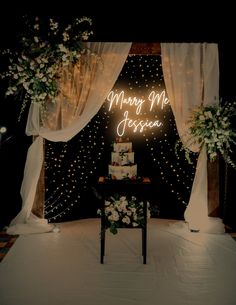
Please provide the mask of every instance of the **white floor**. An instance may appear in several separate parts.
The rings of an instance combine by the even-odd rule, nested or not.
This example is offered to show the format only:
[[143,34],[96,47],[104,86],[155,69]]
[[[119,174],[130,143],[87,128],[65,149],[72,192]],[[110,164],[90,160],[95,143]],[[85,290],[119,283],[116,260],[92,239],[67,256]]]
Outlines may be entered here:
[[0,305],[7,305],[106,305],[202,305],[236,305],[236,242],[227,234],[218,235],[189,232],[185,223],[181,221],[171,221],[160,219],[150,219],[148,225],[148,253],[146,266],[142,263],[141,248],[141,233],[139,229],[121,229],[117,235],[107,234],[105,264],[100,264],[100,252],[99,235],[100,223],[99,219],[88,219],[59,224],[60,233],[50,233],[26,235],[21,235],[0,264]]

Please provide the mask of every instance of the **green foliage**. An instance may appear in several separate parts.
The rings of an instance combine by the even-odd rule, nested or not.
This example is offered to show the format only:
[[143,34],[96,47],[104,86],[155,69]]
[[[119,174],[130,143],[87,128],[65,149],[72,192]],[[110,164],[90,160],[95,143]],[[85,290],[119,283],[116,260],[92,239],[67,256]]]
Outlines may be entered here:
[[20,37],[19,46],[19,50],[4,50],[0,53],[7,58],[8,62],[7,70],[3,72],[0,76],[8,81],[8,87],[6,91],[6,95],[12,95],[18,98],[22,104],[20,116],[28,103],[40,103],[44,108],[48,100],[54,103],[54,98],[59,94],[59,80],[64,67],[77,64],[81,59],[82,55],[90,52],[83,43],[94,33],[89,29],[92,24],[92,20],[86,17],[76,18],[72,23],[65,26],[60,25],[57,21],[51,19],[43,21],[36,17],[32,23],[27,19],[25,20],[26,30]]
[[[120,196],[117,194],[105,201],[105,226],[107,230],[109,227],[110,233],[117,234],[118,230],[116,229],[120,228],[131,227],[129,228],[136,227],[143,227],[145,222],[144,215],[144,207],[143,209],[144,204],[142,201],[140,202],[137,201],[136,197],[132,196],[130,201],[124,196]],[[148,204],[147,218],[150,218],[149,202]],[[99,209],[97,214],[101,215],[101,210]]]
[[212,162],[216,160],[218,154],[222,156],[225,162],[231,165],[236,170],[236,165],[231,158],[232,149],[232,145],[236,145],[236,133],[232,125],[231,119],[236,113],[236,103],[228,103],[223,106],[215,104],[215,105],[204,106],[202,105],[193,111],[192,119],[190,121],[189,133],[189,137],[186,144],[184,146],[180,140],[176,143],[176,151],[179,149],[185,151],[185,155],[188,161],[191,163],[190,153],[189,146],[192,145],[197,144],[201,147],[205,145],[207,153],[208,159]]

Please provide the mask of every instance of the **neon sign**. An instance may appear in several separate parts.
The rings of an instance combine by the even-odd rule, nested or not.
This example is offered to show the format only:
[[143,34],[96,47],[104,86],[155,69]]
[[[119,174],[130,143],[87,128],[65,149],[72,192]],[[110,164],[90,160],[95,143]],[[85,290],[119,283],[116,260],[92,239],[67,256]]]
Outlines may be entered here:
[[[149,112],[156,112],[156,108],[159,107],[161,111],[168,103],[169,105],[169,100],[166,96],[165,89],[159,93],[155,92],[156,91],[151,91],[147,99],[139,98],[135,96],[134,97],[130,96],[126,97],[124,90],[117,93],[111,90],[107,97],[107,101],[109,102],[109,106],[108,110],[111,111],[114,106],[124,111],[123,115],[123,119],[118,122],[116,130],[118,136],[123,137],[128,127],[130,130],[131,128],[134,133],[138,131],[141,133],[147,128],[151,129],[155,127],[159,127],[164,124],[158,119],[152,120],[143,117],[144,108],[147,108]],[[123,110],[128,107],[131,109],[135,108],[135,114],[136,118],[131,118],[129,110]]]
[[117,126],[117,133],[121,138],[125,133],[125,131],[127,127],[129,128],[133,128],[133,132],[138,132],[136,131],[143,132],[145,128],[146,127],[151,128],[156,127],[160,127],[162,124],[163,123],[158,120],[152,121],[147,120],[149,119],[144,120],[140,120],[140,119],[133,120],[128,117],[129,114],[128,111],[125,111],[124,114],[124,119],[119,122]]

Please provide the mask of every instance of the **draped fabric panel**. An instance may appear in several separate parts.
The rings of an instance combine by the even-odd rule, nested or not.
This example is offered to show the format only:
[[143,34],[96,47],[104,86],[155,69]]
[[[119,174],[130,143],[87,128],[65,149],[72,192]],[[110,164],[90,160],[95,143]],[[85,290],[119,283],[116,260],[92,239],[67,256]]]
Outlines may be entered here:
[[189,121],[193,109],[201,105],[209,105],[219,101],[219,71],[218,48],[217,44],[199,43],[161,43],[162,62],[163,72],[166,88],[175,119],[178,132],[183,143],[190,149],[195,152],[199,152],[196,171],[193,183],[189,202],[185,212],[185,219],[188,223],[190,229],[214,233],[224,233],[224,226],[221,219],[218,218],[208,217],[208,196],[207,173],[207,156],[205,147],[200,148],[196,145],[188,146],[188,131]]
[[48,102],[48,106],[45,113],[41,113],[39,104],[31,104],[26,129],[26,134],[38,136],[29,149],[25,166],[24,176],[21,188],[22,204],[22,208],[18,215],[12,220],[8,229],[8,234],[20,234],[44,232],[51,231],[54,227],[46,222],[47,220],[39,218],[32,214],[32,208],[36,192],[37,185],[44,159],[43,150],[43,140],[44,138],[54,142],[61,141],[66,142],[72,138],[86,126],[93,117],[99,110],[118,77],[129,53],[131,43],[115,43],[91,42],[86,45],[91,51],[91,55],[84,55],[80,62],[74,67],[70,67],[62,69],[62,76],[60,84],[60,94],[53,100]]

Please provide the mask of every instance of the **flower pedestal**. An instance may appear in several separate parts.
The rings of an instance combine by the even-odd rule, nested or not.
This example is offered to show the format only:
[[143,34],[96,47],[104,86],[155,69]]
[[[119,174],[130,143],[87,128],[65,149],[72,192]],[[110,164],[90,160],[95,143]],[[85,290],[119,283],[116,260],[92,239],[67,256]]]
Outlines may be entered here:
[[137,196],[138,200],[142,200],[142,205],[139,211],[142,216],[142,224],[135,226],[130,225],[132,224],[125,224],[120,227],[125,228],[141,229],[142,235],[142,250],[143,264],[146,264],[147,250],[147,207],[148,203],[147,198],[150,193],[150,189],[151,183],[149,178],[143,178],[140,180],[107,180],[103,178],[105,177],[100,177],[98,183],[99,190],[101,194],[101,220],[100,243],[100,263],[102,264],[104,263],[105,249],[105,244],[106,230],[108,229],[107,224],[106,207],[110,205],[105,206],[106,198],[115,194],[118,193],[122,196],[130,195],[131,194]]

